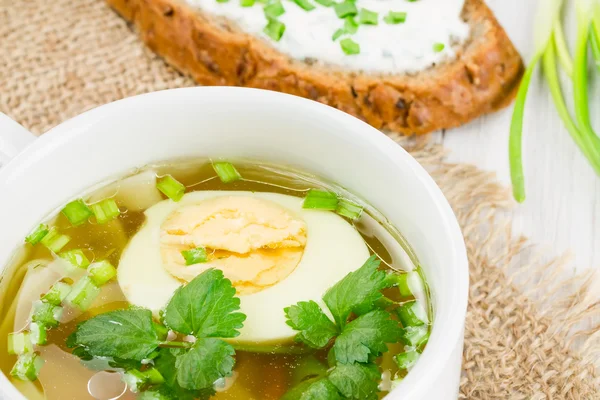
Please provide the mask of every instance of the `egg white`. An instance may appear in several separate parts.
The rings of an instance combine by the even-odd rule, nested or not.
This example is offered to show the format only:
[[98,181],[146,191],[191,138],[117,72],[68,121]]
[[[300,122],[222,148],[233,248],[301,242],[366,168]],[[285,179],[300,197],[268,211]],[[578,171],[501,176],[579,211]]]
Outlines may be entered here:
[[156,314],[167,304],[173,293],[182,284],[163,268],[160,250],[160,227],[164,220],[175,210],[181,206],[198,203],[206,199],[223,196],[245,196],[274,201],[305,220],[307,227],[307,243],[301,260],[294,271],[280,282],[259,292],[240,297],[241,311],[248,316],[238,337],[227,341],[240,344],[279,343],[290,341],[297,333],[287,325],[283,309],[300,301],[314,300],[326,310],[322,300],[323,293],[347,274],[359,268],[369,256],[369,251],[362,237],[351,224],[333,212],[302,209],[303,199],[282,194],[239,191],[201,191],[186,194],[179,203],[167,199],[146,210],[146,222],[124,251],[118,268],[118,281],[128,301],[132,304],[150,309]]

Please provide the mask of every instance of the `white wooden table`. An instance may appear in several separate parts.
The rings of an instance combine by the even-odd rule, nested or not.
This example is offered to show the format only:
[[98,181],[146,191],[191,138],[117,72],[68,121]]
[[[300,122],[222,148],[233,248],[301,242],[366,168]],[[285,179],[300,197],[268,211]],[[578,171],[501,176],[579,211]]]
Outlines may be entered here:
[[[578,271],[587,268],[600,268],[600,179],[589,165],[574,143],[558,117],[548,89],[539,71],[533,78],[528,97],[524,130],[524,163],[527,193],[527,201],[514,209],[514,231],[527,235],[535,242],[543,245],[556,256],[571,251]],[[502,182],[509,184],[508,149],[508,137],[512,108],[484,117],[458,129],[434,135],[451,151],[450,161],[473,163],[483,169],[495,171]],[[526,61],[530,59],[534,50],[533,41],[533,20],[538,3],[546,0],[486,0]],[[594,85],[589,98],[593,99],[590,109],[596,131],[600,133],[600,74],[596,70],[592,79]],[[572,4],[568,5],[566,30],[569,41],[574,36],[574,19]],[[564,94],[570,98],[569,85],[563,85]],[[564,0],[573,4],[575,0]]]

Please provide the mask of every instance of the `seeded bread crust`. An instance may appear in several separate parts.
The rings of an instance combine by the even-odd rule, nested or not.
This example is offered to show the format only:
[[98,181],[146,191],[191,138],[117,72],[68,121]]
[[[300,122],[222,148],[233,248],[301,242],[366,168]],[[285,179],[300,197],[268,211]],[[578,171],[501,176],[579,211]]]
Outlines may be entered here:
[[241,31],[226,20],[205,14],[191,7],[181,0],[106,0],[122,17],[134,24],[143,41],[170,64],[202,85],[234,85],[279,91],[312,99],[340,109],[361,119],[375,127],[405,134],[420,134],[459,126],[483,114],[497,110],[509,104],[514,97],[524,69],[521,57],[491,11],[482,0],[466,0],[461,16],[471,27],[471,37],[457,52],[457,58],[415,74],[388,75],[363,73],[322,65],[318,62],[293,60],[274,49],[267,41]]

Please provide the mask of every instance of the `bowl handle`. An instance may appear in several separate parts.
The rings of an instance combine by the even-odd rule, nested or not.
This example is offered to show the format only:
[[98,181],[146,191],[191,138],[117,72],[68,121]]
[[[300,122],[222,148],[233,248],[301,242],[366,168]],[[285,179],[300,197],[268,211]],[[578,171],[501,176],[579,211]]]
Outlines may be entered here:
[[0,168],[19,153],[26,147],[33,142],[36,137],[34,135],[19,124],[4,114],[0,112]]

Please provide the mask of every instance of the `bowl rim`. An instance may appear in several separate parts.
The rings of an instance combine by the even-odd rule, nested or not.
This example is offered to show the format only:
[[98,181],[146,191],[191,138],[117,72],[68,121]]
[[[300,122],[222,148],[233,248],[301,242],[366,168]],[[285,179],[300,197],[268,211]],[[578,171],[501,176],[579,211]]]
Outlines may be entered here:
[[[468,298],[469,278],[469,267],[464,239],[456,217],[441,190],[422,166],[402,147],[380,131],[360,120],[346,113],[321,103],[292,95],[258,89],[222,86],[170,89],[133,96],[100,106],[80,114],[52,128],[0,169],[0,182],[23,166],[35,164],[39,153],[47,153],[60,146],[68,146],[69,139],[86,133],[85,127],[100,119],[104,119],[119,112],[124,108],[137,107],[146,103],[167,102],[170,96],[217,96],[245,97],[247,102],[257,97],[274,104],[285,102],[305,110],[306,115],[324,115],[332,121],[353,128],[347,131],[357,139],[369,145],[371,149],[392,160],[395,166],[400,169],[408,169],[418,180],[435,204],[435,211],[440,217],[440,223],[449,234],[447,240],[453,256],[447,261],[457,271],[445,285],[449,286],[447,301],[452,303],[452,315],[448,315],[449,326],[434,325],[429,343],[419,361],[406,377],[386,398],[393,399],[401,393],[402,398],[418,398],[424,394],[430,386],[435,385],[435,380],[443,371],[459,342],[462,343]],[[0,373],[0,394],[3,390],[14,400],[26,399],[7,378],[4,373]],[[4,270],[4,264],[0,268],[0,275]]]

